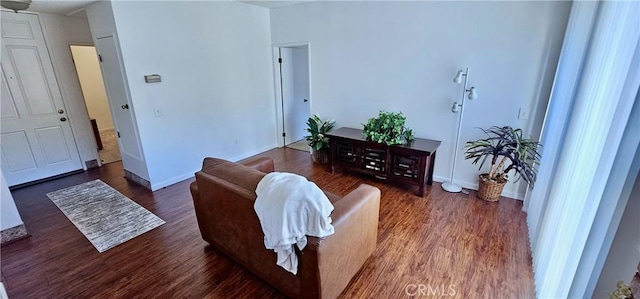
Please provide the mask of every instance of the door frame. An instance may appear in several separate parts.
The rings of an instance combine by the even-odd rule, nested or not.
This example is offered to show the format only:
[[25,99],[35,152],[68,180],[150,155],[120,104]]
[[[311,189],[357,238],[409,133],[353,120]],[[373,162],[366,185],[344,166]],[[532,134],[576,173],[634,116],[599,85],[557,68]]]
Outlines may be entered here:
[[312,69],[311,58],[311,43],[307,41],[302,42],[278,43],[272,45],[272,58],[273,64],[274,86],[274,97],[276,125],[276,138],[278,147],[285,147],[285,142],[283,136],[284,129],[283,112],[283,104],[281,96],[281,88],[280,65],[278,61],[280,48],[291,48],[307,46],[308,58],[307,60],[309,84],[309,111],[311,116],[313,109],[313,96],[311,80]]
[[[73,54],[71,50],[71,46],[91,46],[95,48],[95,46],[93,43],[85,42],[76,42],[70,41],[66,42],[68,53],[72,60],[73,64],[74,73],[74,77],[80,89],[80,94],[82,98],[82,103],[80,103],[81,107],[85,113],[82,117],[85,129],[92,132],[92,127],[90,122],[90,118],[88,110],[82,89],[77,71]],[[91,141],[93,148],[95,154],[98,167],[102,167],[102,161],[101,161],[97,147],[97,141],[93,137]],[[86,165],[83,165],[86,171]]]
[[[82,84],[80,84],[80,76],[78,76],[78,69],[77,69],[75,57],[73,57],[73,51],[71,51],[71,46],[89,47],[93,47],[98,52],[94,43],[82,42],[67,42],[67,47],[72,60],[73,60],[73,68],[75,76],[74,76],[78,83],[78,87],[80,88],[80,94],[82,97],[82,107],[84,111],[89,122],[85,122],[86,127],[85,129],[93,132],[93,128],[91,125],[91,118],[89,114],[89,108],[87,108],[87,99],[84,98],[84,90],[82,90]],[[92,139],[93,148],[95,151],[96,156],[96,160],[98,163],[98,167],[102,167],[102,160],[98,151],[98,144],[94,137]],[[111,104],[107,98],[107,104],[109,107],[109,114],[113,119],[113,115],[111,111]],[[120,149],[119,140],[117,140],[118,148],[118,152]],[[102,76],[102,69],[100,69],[100,76]],[[104,78],[101,79],[104,85]],[[97,66],[100,68],[100,65]],[[115,124],[114,127],[115,130]]]

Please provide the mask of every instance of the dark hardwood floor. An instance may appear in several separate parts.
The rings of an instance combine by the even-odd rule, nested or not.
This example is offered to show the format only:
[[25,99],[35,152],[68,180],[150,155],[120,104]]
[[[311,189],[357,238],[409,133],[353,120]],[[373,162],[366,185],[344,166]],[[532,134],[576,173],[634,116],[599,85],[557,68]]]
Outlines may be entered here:
[[[210,247],[200,238],[188,186],[192,179],[152,192],[127,181],[122,177],[122,164],[118,162],[79,174],[13,191],[16,203],[31,237],[1,247],[1,276],[10,298],[158,297],[221,298],[281,298],[281,294]],[[520,201],[503,198],[496,204],[476,199],[474,192],[469,195],[445,193],[436,182],[423,198],[417,197],[414,189],[397,187],[354,174],[331,174],[327,166],[312,163],[308,153],[292,149],[275,149],[259,155],[274,158],[277,171],[293,172],[306,176],[327,191],[343,195],[363,183],[374,185],[382,191],[377,251],[342,294],[343,298],[391,298],[415,296],[425,297],[444,294],[467,298],[521,298],[534,297],[533,278],[525,218]],[[99,178],[166,221],[162,226],[100,254],[47,197],[45,193],[88,181]]]

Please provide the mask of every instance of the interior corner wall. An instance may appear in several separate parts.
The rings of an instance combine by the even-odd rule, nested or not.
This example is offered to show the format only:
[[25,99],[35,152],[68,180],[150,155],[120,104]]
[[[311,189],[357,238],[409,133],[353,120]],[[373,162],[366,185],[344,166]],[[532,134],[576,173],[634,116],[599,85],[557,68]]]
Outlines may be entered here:
[[[204,157],[212,156],[233,160],[238,160],[272,148],[276,146],[274,91],[271,40],[269,28],[269,11],[265,8],[234,1],[212,2],[207,1],[179,2],[112,1],[111,5],[138,127],[153,190],[172,184],[190,177],[200,168]],[[144,75],[159,74],[163,82],[150,84],[144,82]]]
[[91,46],[75,46],[71,48],[84,98],[90,118],[95,118],[99,130],[105,130],[114,128],[108,100],[105,90],[104,84],[95,47]]
[[68,17],[44,13],[38,13],[47,47],[52,61],[54,70],[60,89],[69,121],[71,125],[81,161],[99,160],[94,136],[74,65],[69,46],[71,44],[93,44],[92,37],[87,20],[82,18]]
[[[536,1],[490,2],[412,1],[350,2],[317,1],[270,9],[272,44],[310,42],[310,76],[312,112],[337,121],[336,127],[344,126],[358,128],[369,118],[377,115],[378,110],[401,111],[407,116],[407,126],[413,129],[417,137],[441,140],[434,176],[439,181],[447,180],[450,176],[457,126],[457,115],[450,112],[452,102],[461,100],[462,86],[451,82],[457,71],[470,66],[469,86],[477,87],[478,99],[466,103],[462,126],[461,143],[482,137],[482,133],[477,127],[487,128],[493,125],[520,127],[534,138],[539,137],[570,8],[571,2],[540,2]],[[468,188],[477,188],[478,167],[465,160],[460,149],[454,181]],[[525,190],[522,186],[509,183],[502,195],[521,199]],[[529,112],[528,120],[517,119],[520,108]]]
[[14,200],[8,188],[8,185],[3,175],[0,171],[0,230],[4,230],[23,224],[23,222],[18,211]]

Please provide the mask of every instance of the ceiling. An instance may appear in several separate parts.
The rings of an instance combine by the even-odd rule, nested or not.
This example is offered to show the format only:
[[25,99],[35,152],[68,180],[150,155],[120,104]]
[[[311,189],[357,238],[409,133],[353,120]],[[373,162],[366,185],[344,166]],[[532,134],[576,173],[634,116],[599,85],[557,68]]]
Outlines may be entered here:
[[237,0],[240,2],[264,7],[269,8],[288,6],[306,2],[313,1],[315,0],[292,1],[269,1],[265,0],[251,1]]
[[33,0],[27,11],[55,14],[60,15],[81,17],[85,15],[83,9],[84,8],[97,0]]
[[[29,11],[54,14],[60,15],[80,17],[86,17],[83,8],[98,0],[33,0],[28,10]],[[237,0],[240,2],[267,8],[271,8],[288,6],[311,1],[315,0],[291,1],[275,1],[263,0],[251,1]]]

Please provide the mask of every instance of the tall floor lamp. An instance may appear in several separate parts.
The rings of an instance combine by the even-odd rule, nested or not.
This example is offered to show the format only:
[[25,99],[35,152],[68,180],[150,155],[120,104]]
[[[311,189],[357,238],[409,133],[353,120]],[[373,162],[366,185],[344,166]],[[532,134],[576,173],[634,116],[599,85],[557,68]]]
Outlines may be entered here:
[[[464,88],[461,99],[461,103],[454,102],[450,110],[454,113],[459,113],[458,128],[453,159],[451,171],[451,176],[449,182],[445,182],[441,185],[444,190],[448,192],[456,193],[462,191],[462,187],[459,185],[453,183],[454,176],[456,163],[459,147],[459,143],[461,131],[461,126],[465,104],[465,98],[472,100],[478,98],[474,87],[467,89],[467,85],[469,73],[469,68],[467,67],[465,71],[459,70],[456,76],[453,80],[454,83],[460,84],[462,81],[462,77],[464,77]],[[467,97],[464,96],[468,93]]]

